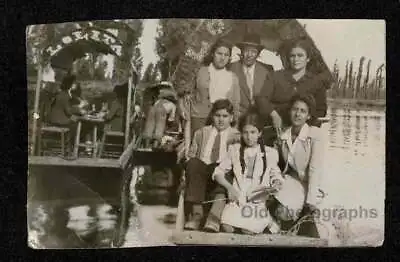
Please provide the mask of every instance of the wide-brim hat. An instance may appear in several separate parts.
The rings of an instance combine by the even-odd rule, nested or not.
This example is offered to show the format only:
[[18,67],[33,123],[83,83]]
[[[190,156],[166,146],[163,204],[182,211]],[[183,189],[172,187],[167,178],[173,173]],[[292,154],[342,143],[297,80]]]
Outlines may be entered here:
[[171,82],[167,81],[163,81],[161,82],[160,82],[151,86],[153,88],[161,89],[165,88],[169,89],[167,88],[171,89],[173,88],[173,84]]
[[236,44],[240,49],[242,49],[247,46],[251,46],[257,48],[259,51],[263,49],[265,47],[261,44],[261,40],[259,35],[257,34],[249,34],[245,35],[242,41]]
[[159,95],[158,97],[161,98],[165,98],[170,99],[176,101],[177,101],[178,97],[177,99],[177,94],[174,90],[170,89],[168,89],[164,88],[160,90]]

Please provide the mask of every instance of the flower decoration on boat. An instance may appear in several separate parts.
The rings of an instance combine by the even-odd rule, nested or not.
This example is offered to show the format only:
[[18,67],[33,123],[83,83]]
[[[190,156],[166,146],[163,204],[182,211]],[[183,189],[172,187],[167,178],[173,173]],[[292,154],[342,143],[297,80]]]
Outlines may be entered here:
[[206,22],[206,27],[209,33],[210,33],[215,36],[220,34],[224,31],[225,27],[225,25],[222,19],[211,19]]

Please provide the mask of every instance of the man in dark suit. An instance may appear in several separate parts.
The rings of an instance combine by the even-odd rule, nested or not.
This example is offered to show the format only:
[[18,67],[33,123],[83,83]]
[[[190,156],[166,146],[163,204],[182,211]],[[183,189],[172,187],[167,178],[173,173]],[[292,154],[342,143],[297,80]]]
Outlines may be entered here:
[[260,37],[255,34],[249,34],[244,37],[243,41],[236,45],[241,49],[241,60],[231,64],[231,70],[238,76],[240,88],[240,104],[239,113],[242,114],[248,111],[250,107],[254,106],[255,100],[263,86],[265,80],[274,70],[272,65],[260,63],[257,59],[264,47],[261,44]]

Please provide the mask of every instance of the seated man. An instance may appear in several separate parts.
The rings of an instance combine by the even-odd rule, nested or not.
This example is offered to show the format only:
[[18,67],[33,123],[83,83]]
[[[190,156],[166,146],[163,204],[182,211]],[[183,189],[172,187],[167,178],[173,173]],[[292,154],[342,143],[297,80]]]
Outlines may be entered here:
[[[210,124],[197,130],[194,135],[189,152],[186,168],[186,180],[185,201],[190,210],[189,218],[184,227],[189,230],[198,230],[204,218],[203,204],[206,198],[214,194],[224,194],[225,190],[210,178],[215,168],[227,154],[227,148],[229,144],[240,141],[240,134],[237,129],[232,127],[233,117],[233,106],[229,100],[224,99],[215,101],[211,110],[210,117]],[[219,219],[223,208],[211,208],[215,211],[209,213]],[[213,231],[219,231],[219,223],[217,228],[214,227]],[[222,199],[216,202],[225,203],[224,199]],[[212,218],[208,215],[208,219]]]

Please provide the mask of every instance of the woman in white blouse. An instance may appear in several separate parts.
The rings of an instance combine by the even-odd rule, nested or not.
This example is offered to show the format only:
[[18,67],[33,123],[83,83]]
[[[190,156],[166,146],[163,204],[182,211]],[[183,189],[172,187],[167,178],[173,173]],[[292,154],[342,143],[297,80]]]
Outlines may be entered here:
[[229,99],[232,103],[234,107],[234,119],[237,121],[240,96],[239,82],[236,74],[226,69],[226,67],[230,60],[232,48],[230,43],[220,39],[212,46],[208,56],[204,60],[204,64],[198,71],[196,78],[195,88],[194,88],[188,114],[190,116],[191,124],[191,134],[193,135],[196,130],[206,125],[207,120],[213,103],[219,99]]
[[307,122],[312,122],[315,110],[315,99],[310,95],[297,95],[292,98],[290,105],[290,113],[291,125],[280,137],[278,145],[281,156],[285,163],[285,166],[283,171],[284,181],[281,186],[281,190],[274,196],[279,202],[277,215],[281,221],[294,222],[303,214],[312,212],[316,210],[319,187],[323,170],[323,154],[324,146],[321,137],[320,128],[308,125]]

